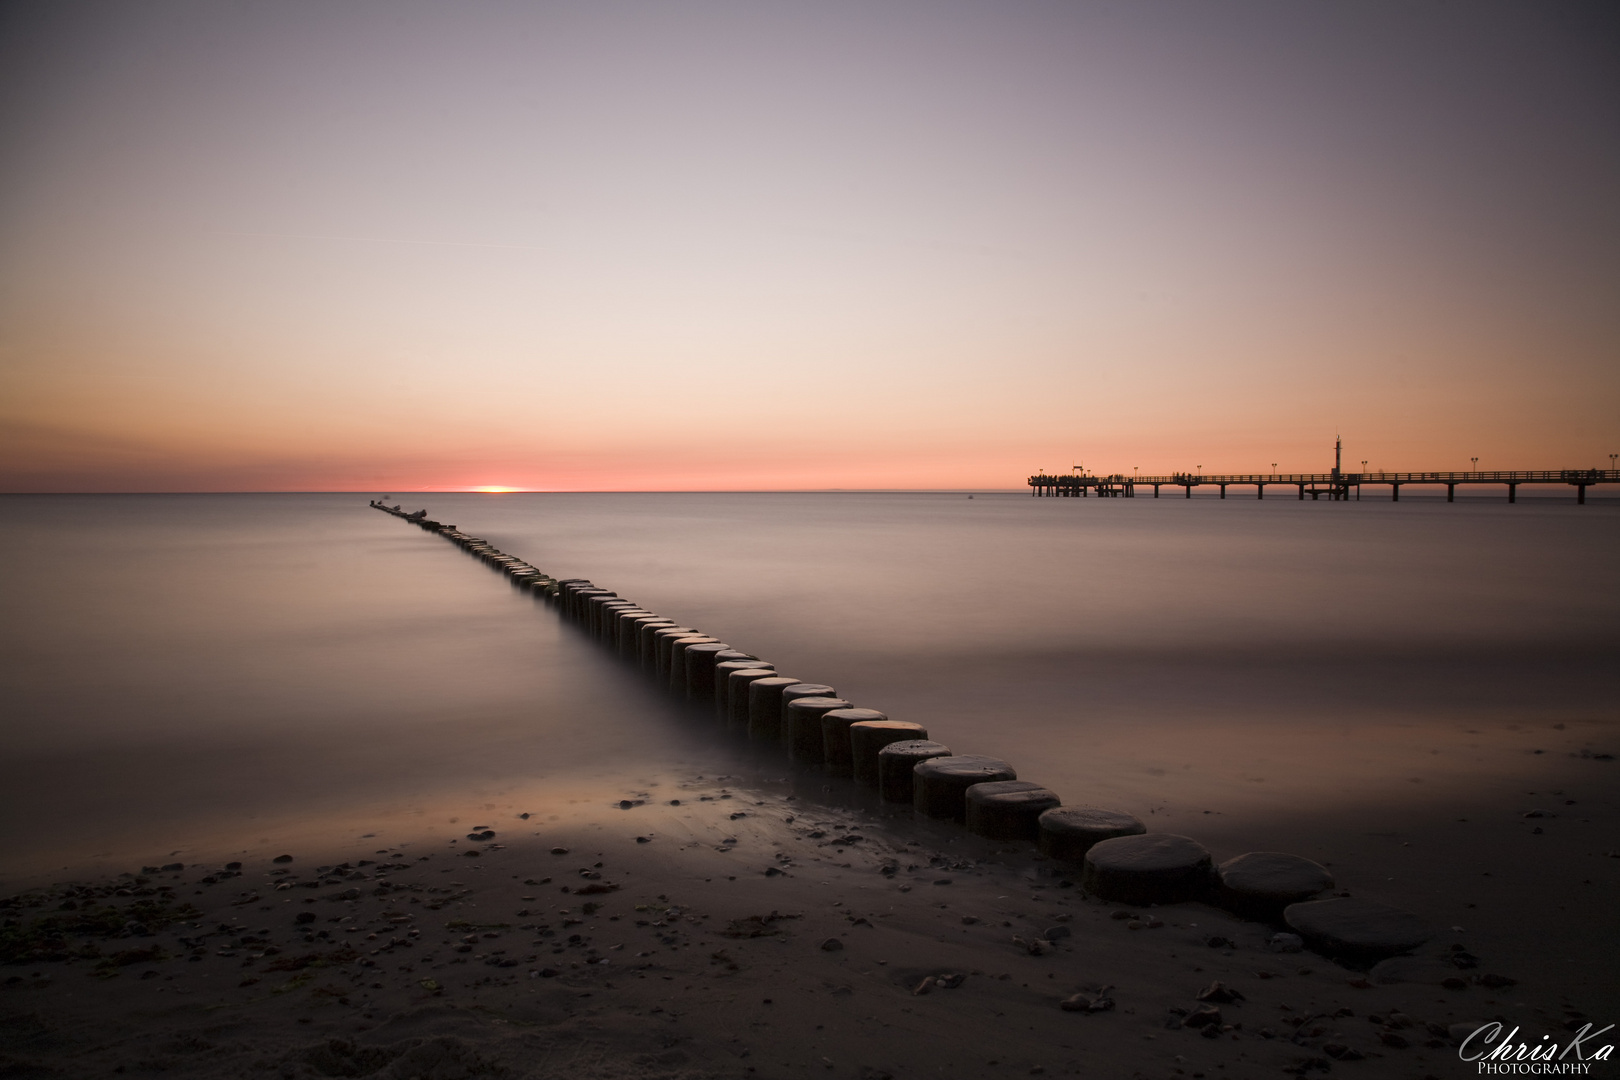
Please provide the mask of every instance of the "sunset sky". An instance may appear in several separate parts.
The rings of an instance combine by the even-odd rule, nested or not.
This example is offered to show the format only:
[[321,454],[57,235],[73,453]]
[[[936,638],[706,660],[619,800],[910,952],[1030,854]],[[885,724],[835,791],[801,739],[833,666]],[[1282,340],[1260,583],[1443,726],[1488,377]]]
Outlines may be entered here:
[[1429,469],[1604,467],[1620,448],[1620,16],[1614,3],[1304,2],[536,2],[13,0],[0,7],[0,491],[911,488],[1016,487],[1034,470],[1325,470],[1339,431],[1353,467]]

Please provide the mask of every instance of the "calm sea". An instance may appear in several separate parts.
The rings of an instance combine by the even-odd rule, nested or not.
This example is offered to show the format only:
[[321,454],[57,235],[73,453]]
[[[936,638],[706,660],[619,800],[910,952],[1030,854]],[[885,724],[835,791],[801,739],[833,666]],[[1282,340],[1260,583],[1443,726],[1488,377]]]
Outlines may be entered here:
[[[481,536],[559,577],[584,577],[898,719],[917,720],[958,751],[1000,755],[1071,802],[1115,806],[1207,840],[1220,854],[1270,846],[1353,859],[1332,836],[1457,817],[1459,810],[1582,779],[1597,754],[1615,751],[1620,621],[1620,505],[1520,501],[1299,502],[1285,499],[1038,500],[1019,494],[439,494],[395,500]],[[442,540],[366,507],[367,495],[11,496],[0,499],[0,693],[5,701],[0,766],[0,882],[87,864],[116,868],[184,852],[280,843],[288,836],[375,827],[396,838],[446,805],[498,808],[514,798],[616,799],[623,784],[654,784],[671,770],[781,778],[786,767],[728,744],[537,603]]]

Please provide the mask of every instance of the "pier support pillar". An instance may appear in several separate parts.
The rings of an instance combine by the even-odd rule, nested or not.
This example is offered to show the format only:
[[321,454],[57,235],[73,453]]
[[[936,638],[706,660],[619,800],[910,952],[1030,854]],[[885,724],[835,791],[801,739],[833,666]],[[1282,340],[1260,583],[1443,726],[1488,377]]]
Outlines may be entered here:
[[1398,501],[1399,497],[1399,484],[1392,484],[1392,501]]
[[1226,484],[1223,483],[1219,485],[1220,489],[1220,498],[1225,500],[1226,496]]
[[1447,502],[1454,502],[1454,496],[1455,484],[1451,484],[1447,483]]
[[1301,482],[1298,486],[1299,495],[1298,496],[1299,501],[1303,501],[1305,492],[1305,485]]
[[1585,505],[1585,494],[1587,485],[1583,484],[1577,484],[1577,501],[1578,505]]
[[1262,483],[1257,485],[1257,499],[1263,499],[1264,495],[1264,489],[1265,485]]
[[1160,495],[1160,484],[1154,484],[1154,498],[1158,498]]
[[1508,486],[1508,500],[1510,504],[1516,503],[1516,490],[1517,484],[1510,483]]
[[1183,497],[1190,499],[1191,488],[1192,484],[1184,485],[1185,489],[1185,496]]

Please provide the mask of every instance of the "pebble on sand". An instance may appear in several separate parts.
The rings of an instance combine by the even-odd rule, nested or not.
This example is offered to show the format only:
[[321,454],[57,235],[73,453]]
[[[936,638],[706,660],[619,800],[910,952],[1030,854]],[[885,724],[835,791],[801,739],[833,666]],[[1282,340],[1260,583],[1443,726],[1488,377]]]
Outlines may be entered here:
[[1068,996],[1060,1001],[1060,1007],[1063,1011],[1087,1013],[1110,1011],[1115,1007],[1114,1001],[1105,991],[1100,993],[1076,993]]

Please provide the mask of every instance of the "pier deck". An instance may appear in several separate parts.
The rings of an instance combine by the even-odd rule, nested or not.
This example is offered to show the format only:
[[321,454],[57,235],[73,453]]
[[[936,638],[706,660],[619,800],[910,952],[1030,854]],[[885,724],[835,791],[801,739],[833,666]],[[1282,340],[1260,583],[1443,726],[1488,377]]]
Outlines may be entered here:
[[1454,501],[1457,486],[1505,485],[1509,502],[1515,502],[1519,484],[1554,484],[1575,487],[1579,504],[1586,503],[1586,488],[1605,483],[1620,483],[1620,469],[1567,469],[1561,470],[1441,472],[1356,472],[1244,474],[1095,475],[1081,472],[1049,475],[1041,473],[1028,478],[1033,497],[1134,497],[1139,487],[1151,487],[1156,499],[1162,487],[1182,488],[1187,499],[1196,487],[1217,487],[1223,499],[1229,487],[1254,487],[1262,500],[1267,486],[1297,489],[1297,499],[1328,497],[1335,501],[1359,498],[1362,485],[1390,486],[1394,502],[1399,500],[1401,487],[1412,485],[1445,486],[1448,501]]

